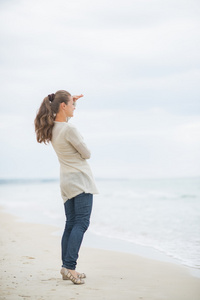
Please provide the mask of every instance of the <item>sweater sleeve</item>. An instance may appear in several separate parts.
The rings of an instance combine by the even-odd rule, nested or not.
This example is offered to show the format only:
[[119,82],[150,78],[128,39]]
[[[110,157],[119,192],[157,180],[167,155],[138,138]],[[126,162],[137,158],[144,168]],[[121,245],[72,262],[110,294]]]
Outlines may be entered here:
[[81,135],[75,127],[70,127],[70,131],[69,129],[67,136],[67,139],[72,145],[79,153],[83,159],[89,159],[91,155],[91,153],[89,149],[87,147],[84,141],[82,136]]

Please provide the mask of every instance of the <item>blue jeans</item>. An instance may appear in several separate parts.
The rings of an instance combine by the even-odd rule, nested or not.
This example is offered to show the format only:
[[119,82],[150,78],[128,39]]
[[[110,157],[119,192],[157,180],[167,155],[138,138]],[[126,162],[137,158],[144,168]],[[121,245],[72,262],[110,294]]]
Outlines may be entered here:
[[78,254],[83,238],[85,232],[89,226],[90,221],[90,217],[92,209],[93,199],[93,195],[89,193],[81,193],[75,197],[70,199],[66,201],[64,205],[65,209],[66,221],[65,229],[63,234],[61,243],[62,247],[62,262],[63,262],[62,266],[68,269],[75,270],[78,258]]

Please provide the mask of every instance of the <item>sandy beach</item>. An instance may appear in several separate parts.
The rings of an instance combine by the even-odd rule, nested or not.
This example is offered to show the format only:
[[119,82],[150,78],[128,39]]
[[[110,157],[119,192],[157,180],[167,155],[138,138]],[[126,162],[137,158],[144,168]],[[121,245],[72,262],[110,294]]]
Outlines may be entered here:
[[86,248],[82,247],[79,257],[77,270],[86,273],[87,277],[84,285],[77,286],[70,281],[65,281],[61,279],[60,270],[60,237],[51,234],[58,229],[47,225],[32,224],[19,222],[17,218],[5,213],[1,211],[0,216],[0,237],[1,269],[0,292],[0,300],[7,300],[28,299],[47,300],[64,299],[68,300],[79,299],[85,300],[96,299],[115,300],[120,299],[134,300],[138,299],[149,300],[200,300],[200,279],[192,276],[184,266],[163,262],[156,261],[138,256],[122,253],[110,251]]

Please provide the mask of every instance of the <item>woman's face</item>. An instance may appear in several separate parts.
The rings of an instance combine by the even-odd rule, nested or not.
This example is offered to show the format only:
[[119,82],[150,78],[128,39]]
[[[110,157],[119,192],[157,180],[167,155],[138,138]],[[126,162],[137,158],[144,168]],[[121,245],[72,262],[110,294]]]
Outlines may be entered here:
[[75,108],[72,96],[70,96],[70,100],[68,101],[67,106],[65,103],[64,110],[66,117],[73,117],[74,110]]

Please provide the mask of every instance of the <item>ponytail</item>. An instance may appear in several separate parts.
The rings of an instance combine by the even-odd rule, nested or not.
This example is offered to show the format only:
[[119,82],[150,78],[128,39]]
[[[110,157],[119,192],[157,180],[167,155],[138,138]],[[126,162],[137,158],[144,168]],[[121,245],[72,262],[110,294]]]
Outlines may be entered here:
[[40,143],[44,142],[45,144],[50,142],[52,137],[52,131],[54,124],[54,116],[52,111],[51,108],[50,102],[48,97],[45,97],[40,107],[35,119],[35,129],[37,142]]

